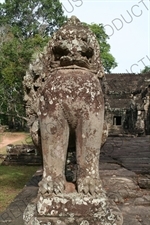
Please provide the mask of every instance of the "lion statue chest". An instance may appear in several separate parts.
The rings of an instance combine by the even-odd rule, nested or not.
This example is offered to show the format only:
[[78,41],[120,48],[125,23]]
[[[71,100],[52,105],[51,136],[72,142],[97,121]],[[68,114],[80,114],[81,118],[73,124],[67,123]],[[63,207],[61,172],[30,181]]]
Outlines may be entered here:
[[[41,110],[41,115],[44,117],[48,115],[50,116],[54,114],[54,112],[58,111],[58,114],[62,113],[72,128],[75,128],[77,124],[79,119],[89,119],[89,111],[97,112],[98,113],[100,109],[103,104],[103,96],[100,85],[99,81],[96,76],[89,71],[85,69],[80,68],[76,69],[66,69],[56,70],[50,77],[46,82],[42,92],[40,108]],[[59,115],[58,118],[59,121]]]

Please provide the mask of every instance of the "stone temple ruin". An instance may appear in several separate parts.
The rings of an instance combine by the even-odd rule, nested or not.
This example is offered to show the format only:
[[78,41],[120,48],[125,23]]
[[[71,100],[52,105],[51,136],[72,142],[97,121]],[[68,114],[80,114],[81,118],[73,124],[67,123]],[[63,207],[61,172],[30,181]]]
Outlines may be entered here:
[[[25,94],[25,99],[27,107],[27,114],[29,118],[29,125],[31,129],[31,135],[35,144],[39,150],[42,150],[43,158],[43,176],[42,180],[39,184],[39,190],[37,198],[29,204],[24,213],[24,220],[26,225],[58,224],[65,225],[75,224],[86,225],[104,225],[108,224],[113,225],[122,225],[122,215],[115,203],[109,201],[102,186],[101,180],[99,176],[99,164],[100,148],[106,140],[107,134],[106,124],[104,120],[104,102],[105,78],[103,68],[100,59],[99,45],[94,34],[90,30],[87,26],[83,25],[77,18],[72,16],[65,25],[56,32],[44,50],[30,65],[24,80]],[[67,182],[65,176],[65,171],[67,151],[69,139],[75,132],[76,159],[77,165],[76,180],[71,183]]]
[[146,73],[144,74],[106,74],[106,82],[105,99],[106,97],[105,106],[105,118],[107,122],[108,127],[109,135],[137,135],[135,136],[150,135],[150,73]]

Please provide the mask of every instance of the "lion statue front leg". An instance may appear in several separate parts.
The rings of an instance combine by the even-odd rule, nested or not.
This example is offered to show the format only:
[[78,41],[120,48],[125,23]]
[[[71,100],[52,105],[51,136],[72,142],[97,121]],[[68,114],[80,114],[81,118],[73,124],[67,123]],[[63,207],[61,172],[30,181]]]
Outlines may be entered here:
[[65,178],[65,166],[69,134],[69,129],[67,121],[63,118],[64,119],[60,119],[61,113],[59,113],[59,118],[57,114],[58,110],[56,110],[56,112],[51,115],[44,116],[41,120],[40,124],[41,132],[42,147],[43,155],[43,178],[41,182],[39,184],[39,191],[43,194],[49,193],[53,193],[54,192],[55,194],[62,193],[64,192],[66,179]]
[[88,112],[88,118],[90,119],[82,118],[78,124],[78,126],[76,132],[77,142],[76,140],[77,156],[78,169],[77,182],[77,188],[78,192],[82,192],[86,194],[89,193],[92,195],[95,193],[97,194],[102,192],[101,186],[101,182],[99,174],[99,161],[100,151],[101,141],[103,122],[103,109],[101,108],[102,109],[98,112],[93,112],[93,109]]

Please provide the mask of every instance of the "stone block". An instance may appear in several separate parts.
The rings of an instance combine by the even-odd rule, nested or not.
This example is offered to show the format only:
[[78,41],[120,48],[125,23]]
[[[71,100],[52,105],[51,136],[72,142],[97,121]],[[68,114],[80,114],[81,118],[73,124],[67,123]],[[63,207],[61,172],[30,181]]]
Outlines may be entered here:
[[63,225],[118,225],[122,225],[123,222],[122,215],[115,203],[109,201],[104,193],[97,195],[84,194],[80,194],[76,192],[71,193],[57,194],[58,195],[52,194],[46,197],[39,196],[35,201],[28,205],[24,213],[25,225],[58,225],[56,224]]

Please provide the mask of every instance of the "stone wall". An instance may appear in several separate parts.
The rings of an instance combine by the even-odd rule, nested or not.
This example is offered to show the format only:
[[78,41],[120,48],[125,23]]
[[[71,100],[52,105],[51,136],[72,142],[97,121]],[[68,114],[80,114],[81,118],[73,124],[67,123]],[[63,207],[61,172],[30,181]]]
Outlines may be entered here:
[[150,73],[143,74],[106,74],[106,81],[105,104],[105,118],[108,124],[109,135],[128,134],[140,135],[146,135],[150,134]]

